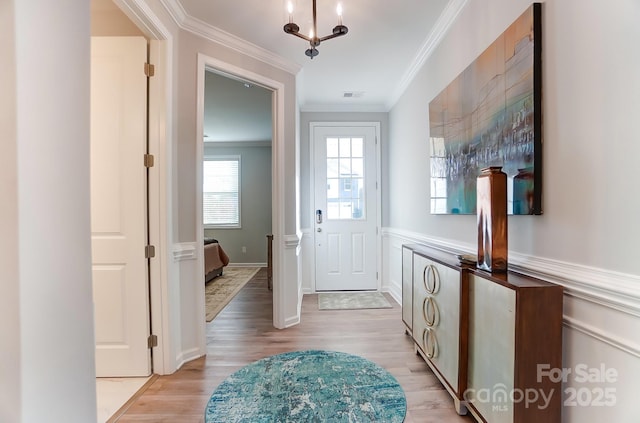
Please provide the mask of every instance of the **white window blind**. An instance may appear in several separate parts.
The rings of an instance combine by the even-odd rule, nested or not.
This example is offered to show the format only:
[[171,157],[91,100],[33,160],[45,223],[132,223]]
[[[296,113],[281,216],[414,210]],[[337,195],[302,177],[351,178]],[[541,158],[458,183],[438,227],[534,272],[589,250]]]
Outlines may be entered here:
[[240,156],[211,156],[205,158],[203,165],[203,218],[205,227],[240,227]]

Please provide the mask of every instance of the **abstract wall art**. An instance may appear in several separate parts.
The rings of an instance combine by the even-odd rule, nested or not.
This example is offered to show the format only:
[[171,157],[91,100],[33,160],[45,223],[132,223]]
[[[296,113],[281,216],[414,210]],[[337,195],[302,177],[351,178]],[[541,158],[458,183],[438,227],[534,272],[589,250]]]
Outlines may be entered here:
[[542,174],[541,41],[541,3],[533,3],[517,20],[453,81],[429,103],[430,139],[430,172],[431,214],[476,214],[476,178],[484,167],[501,166],[508,178],[508,214],[542,214]]

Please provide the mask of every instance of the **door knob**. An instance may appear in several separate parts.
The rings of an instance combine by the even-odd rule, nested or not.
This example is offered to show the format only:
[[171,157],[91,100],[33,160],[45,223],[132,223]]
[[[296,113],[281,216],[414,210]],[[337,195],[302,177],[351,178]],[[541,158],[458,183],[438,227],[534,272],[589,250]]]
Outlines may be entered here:
[[317,228],[317,232],[322,232],[322,228]]

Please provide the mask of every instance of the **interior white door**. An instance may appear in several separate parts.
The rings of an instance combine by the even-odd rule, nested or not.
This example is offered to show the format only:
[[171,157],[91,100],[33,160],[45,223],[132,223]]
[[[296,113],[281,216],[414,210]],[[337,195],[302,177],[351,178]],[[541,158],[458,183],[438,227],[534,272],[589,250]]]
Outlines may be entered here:
[[144,67],[147,56],[147,41],[142,37],[91,37],[91,212],[94,312],[96,351],[96,372],[98,377],[131,376],[148,376],[151,371],[150,351],[147,340],[150,333],[148,266],[145,251],[147,240],[147,216],[146,169],[143,164],[143,157],[146,151],[146,121],[147,85]]
[[316,286],[316,291],[361,290],[377,290],[377,192],[376,126],[345,127],[341,126],[313,126],[314,159],[314,207]]

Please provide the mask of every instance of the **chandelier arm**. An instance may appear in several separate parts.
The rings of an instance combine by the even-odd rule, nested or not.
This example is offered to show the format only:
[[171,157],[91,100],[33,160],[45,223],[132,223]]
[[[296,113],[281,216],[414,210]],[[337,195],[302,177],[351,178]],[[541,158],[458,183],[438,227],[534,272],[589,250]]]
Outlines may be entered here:
[[319,38],[319,40],[320,42],[335,38],[345,35],[346,35],[346,32],[339,32],[341,33],[336,33]]
[[308,37],[301,33],[297,32],[289,32],[289,34],[290,34],[305,40],[306,41],[311,42],[312,40],[312,39]]

